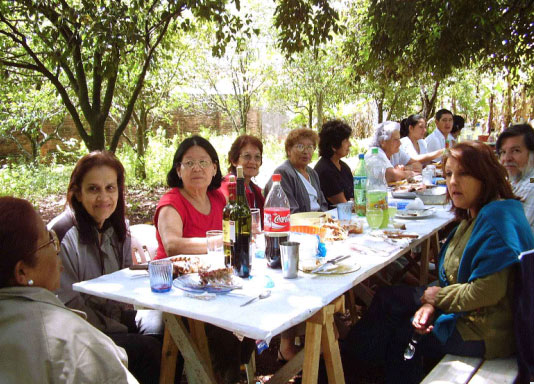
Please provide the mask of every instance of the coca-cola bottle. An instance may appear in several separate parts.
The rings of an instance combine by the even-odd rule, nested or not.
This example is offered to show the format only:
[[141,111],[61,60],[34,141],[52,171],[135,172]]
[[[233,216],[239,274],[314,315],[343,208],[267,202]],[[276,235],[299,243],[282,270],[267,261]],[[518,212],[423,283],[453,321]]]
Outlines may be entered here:
[[265,255],[269,267],[274,268],[281,268],[280,249],[280,243],[288,240],[288,236],[290,227],[290,207],[288,199],[280,184],[281,178],[281,174],[273,174],[272,178],[273,184],[271,189],[266,199],[264,209],[264,223],[265,245]]

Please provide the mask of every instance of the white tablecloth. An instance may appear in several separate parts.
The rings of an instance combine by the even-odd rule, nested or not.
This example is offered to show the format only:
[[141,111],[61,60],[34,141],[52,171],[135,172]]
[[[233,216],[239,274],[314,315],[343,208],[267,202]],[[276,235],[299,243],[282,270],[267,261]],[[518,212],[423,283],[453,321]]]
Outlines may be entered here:
[[[265,260],[255,259],[252,269],[252,278],[244,281],[243,290],[237,290],[225,295],[217,295],[216,300],[204,301],[189,297],[181,290],[174,287],[169,293],[154,293],[150,291],[148,273],[144,271],[123,270],[88,281],[78,283],[73,286],[76,291],[118,301],[155,309],[204,321],[253,339],[269,340],[274,336],[291,327],[307,319],[320,309],[345,292],[378,271],[404,253],[409,247],[402,243],[397,244],[386,257],[380,254],[372,255],[351,251],[350,242],[358,242],[362,235],[358,235],[344,242],[339,242],[328,246],[328,257],[350,252],[355,262],[361,266],[360,270],[344,275],[335,275],[323,276],[299,272],[299,277],[295,279],[284,279],[280,270],[273,270],[266,267]],[[452,215],[442,207],[437,207],[437,213],[429,218],[418,220],[404,220],[408,230],[419,233],[421,238],[411,243],[411,245],[420,243],[425,238],[451,221]],[[241,304],[264,289],[265,283],[270,279],[274,284],[271,297],[240,308]]]

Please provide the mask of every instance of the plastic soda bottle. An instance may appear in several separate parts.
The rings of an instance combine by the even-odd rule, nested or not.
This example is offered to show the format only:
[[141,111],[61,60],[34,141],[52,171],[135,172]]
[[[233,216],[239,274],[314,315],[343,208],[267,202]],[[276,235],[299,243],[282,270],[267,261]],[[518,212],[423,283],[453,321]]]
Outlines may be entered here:
[[367,198],[366,213],[368,217],[369,210],[382,210],[382,220],[379,226],[381,228],[387,227],[389,219],[387,196],[387,185],[385,177],[385,165],[378,155],[378,148],[374,146],[371,150],[372,155],[368,157],[367,164],[367,192],[366,196]]
[[364,154],[359,154],[359,161],[358,166],[355,171],[353,178],[354,192],[355,212],[360,216],[365,216],[366,208],[366,192],[367,176],[366,165],[364,157]]
[[266,199],[264,209],[264,223],[265,245],[265,255],[269,267],[274,268],[281,268],[280,243],[288,240],[290,225],[290,207],[288,199],[280,184],[281,178],[281,174],[273,174],[272,178],[273,184],[271,189]]

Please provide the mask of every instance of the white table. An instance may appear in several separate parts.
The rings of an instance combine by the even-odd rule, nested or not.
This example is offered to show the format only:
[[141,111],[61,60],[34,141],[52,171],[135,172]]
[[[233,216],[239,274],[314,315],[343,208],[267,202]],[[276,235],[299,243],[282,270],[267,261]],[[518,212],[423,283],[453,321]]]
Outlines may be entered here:
[[[397,249],[385,256],[364,256],[352,251],[354,260],[362,266],[359,270],[345,275],[320,276],[300,272],[298,279],[284,279],[280,270],[267,269],[264,260],[255,259],[252,269],[253,278],[243,281],[243,288],[226,295],[218,295],[215,300],[203,301],[189,297],[182,290],[174,288],[168,293],[153,293],[150,289],[147,272],[123,270],[91,280],[74,284],[74,290],[84,293],[165,312],[166,331],[172,333],[172,339],[191,368],[187,373],[195,376],[199,382],[207,383],[213,380],[205,336],[202,323],[206,322],[253,339],[267,340],[301,322],[307,321],[305,349],[282,368],[280,377],[272,382],[285,382],[303,366],[303,383],[316,383],[320,351],[322,347],[330,383],[344,383],[338,346],[333,332],[333,315],[336,310],[344,310],[343,294],[399,257],[413,246],[426,241],[452,220],[452,215],[442,207],[437,207],[436,215],[422,220],[404,220],[408,231],[418,232],[421,237],[407,246]],[[173,344],[166,333],[163,361],[162,372],[168,370],[162,377],[160,382],[172,382],[174,374],[173,368],[176,355]],[[266,274],[274,282],[271,297],[243,307],[239,305],[264,288]],[[346,243],[340,242],[329,247],[330,255],[350,251],[349,242],[356,240],[357,236]],[[174,315],[190,318],[190,333],[185,328],[181,320]]]

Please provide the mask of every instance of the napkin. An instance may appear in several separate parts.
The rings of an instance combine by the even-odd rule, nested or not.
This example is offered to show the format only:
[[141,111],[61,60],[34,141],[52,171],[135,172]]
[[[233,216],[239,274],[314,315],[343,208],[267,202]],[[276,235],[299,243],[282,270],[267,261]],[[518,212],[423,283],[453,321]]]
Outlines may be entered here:
[[410,202],[406,207],[407,210],[424,210],[425,208],[423,201],[419,198],[418,197],[413,200],[415,201]]

